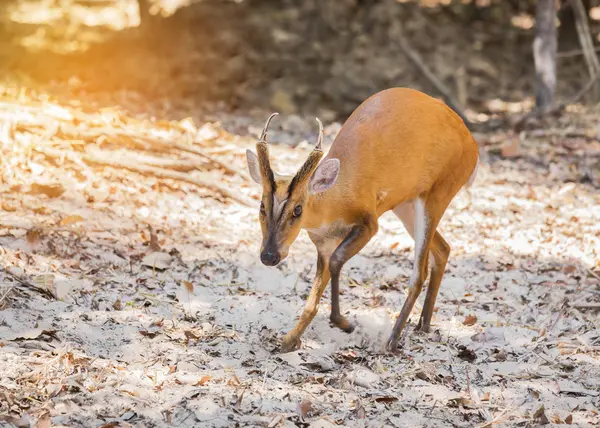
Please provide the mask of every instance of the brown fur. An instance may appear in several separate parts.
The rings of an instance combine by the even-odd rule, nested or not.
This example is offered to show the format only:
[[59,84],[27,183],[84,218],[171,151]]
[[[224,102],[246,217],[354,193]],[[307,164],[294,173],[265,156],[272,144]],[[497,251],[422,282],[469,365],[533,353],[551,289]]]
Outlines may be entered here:
[[[478,147],[463,121],[443,103],[418,91],[405,88],[393,88],[375,94],[360,105],[345,122],[325,159],[340,159],[340,170],[336,183],[323,193],[312,195],[308,192],[309,180],[321,157],[313,152],[295,177],[275,176],[275,187],[270,191],[266,188],[262,198],[265,203],[274,196],[280,202],[288,200],[274,227],[265,227],[267,218],[260,219],[263,230],[263,244],[274,233],[283,260],[301,228],[308,229],[319,255],[319,269],[304,312],[296,326],[283,340],[282,350],[290,350],[297,346],[303,332],[315,316],[319,301],[330,278],[332,282],[332,322],[346,331],[351,331],[351,324],[341,315],[338,300],[339,275],[343,264],[364,247],[377,231],[377,219],[385,212],[417,199],[422,200],[427,218],[423,247],[415,257],[415,275],[410,291],[389,343],[391,349],[395,348],[399,333],[403,329],[428,272],[428,257],[430,250],[435,262],[429,288],[419,326],[428,331],[433,308],[449,252],[449,246],[435,229],[452,198],[468,181],[478,162]],[[297,204],[303,207],[301,219],[292,219],[292,211]]]
[[322,150],[316,149],[310,153],[308,158],[296,174],[290,184],[289,183],[288,193],[293,193],[294,189],[299,188],[301,189],[305,187],[312,175],[316,169],[320,161],[324,154]]

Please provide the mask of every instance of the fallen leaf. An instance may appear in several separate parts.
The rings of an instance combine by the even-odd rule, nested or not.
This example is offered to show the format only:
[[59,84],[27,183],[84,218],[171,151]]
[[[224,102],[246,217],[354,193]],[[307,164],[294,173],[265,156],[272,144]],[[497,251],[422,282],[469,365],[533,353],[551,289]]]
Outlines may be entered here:
[[30,190],[30,194],[38,195],[39,194],[43,194],[51,198],[55,198],[59,197],[64,193],[66,189],[62,185],[58,184],[54,184],[32,183]]
[[476,360],[476,355],[474,352],[463,345],[458,346],[459,351],[457,355],[459,358],[465,361],[472,362]]
[[139,330],[139,333],[143,336],[151,338],[151,339],[157,336],[160,333],[157,331],[151,331],[143,330]]
[[503,350],[498,350],[493,356],[496,362],[497,361],[502,362],[502,361],[506,361],[507,357],[505,351]]
[[49,428],[53,425],[52,424],[51,418],[49,413],[45,413],[45,414],[39,417],[37,423],[36,428]]
[[303,418],[305,418],[312,412],[313,408],[312,403],[310,400],[304,399],[297,406],[297,410],[299,415]]
[[519,138],[513,138],[501,146],[501,156],[505,158],[515,158],[521,156],[520,149],[520,142]]
[[112,307],[117,311],[123,310],[122,309],[122,304],[120,299],[118,299],[113,303]]
[[161,319],[154,321],[150,324],[150,327],[162,327],[164,322],[164,318],[161,318]]
[[542,425],[549,424],[550,422],[545,414],[545,409],[543,405],[536,410],[536,411],[533,416],[533,419],[537,422]]
[[477,321],[477,317],[473,315],[468,315],[463,322],[463,325],[468,326],[473,326]]
[[572,424],[573,420],[573,418],[572,414],[569,414],[565,419],[565,423],[568,424]]
[[17,211],[17,207],[16,204],[13,204],[7,201],[2,201],[2,209],[5,211],[9,212],[13,212]]
[[358,403],[356,408],[355,411],[356,417],[359,419],[365,419],[366,417],[366,412],[362,404]]
[[36,245],[40,243],[40,232],[36,229],[29,229],[26,234],[26,238],[27,242],[31,245]]
[[47,335],[51,337],[55,337],[56,330],[37,328],[38,329],[33,329],[17,333],[15,333],[10,336],[4,339],[10,341],[21,340],[30,340],[39,338],[40,336]]
[[52,274],[42,274],[34,277],[32,279],[33,284],[37,287],[46,290],[53,291],[54,282],[56,277]]
[[446,402],[449,407],[457,407],[462,406],[466,408],[473,408],[474,404],[471,400],[465,397],[459,396],[460,397],[455,397],[450,399]]
[[202,386],[209,382],[212,378],[212,376],[207,375],[203,375],[194,385],[195,386]]
[[172,257],[168,253],[160,252],[153,252],[146,255],[142,260],[142,265],[155,269],[160,270],[166,270],[171,265]]
[[83,217],[79,215],[69,215],[61,220],[59,223],[60,226],[66,226],[77,223],[83,221]]
[[229,386],[237,386],[241,385],[241,383],[239,379],[236,375],[232,375],[227,381],[226,384]]
[[199,336],[198,336],[192,332],[188,330],[187,329],[184,333],[185,337],[189,340],[198,340],[199,338]]
[[183,283],[183,284],[185,288],[190,294],[193,293],[194,289],[193,283],[192,283],[189,281],[184,280]]

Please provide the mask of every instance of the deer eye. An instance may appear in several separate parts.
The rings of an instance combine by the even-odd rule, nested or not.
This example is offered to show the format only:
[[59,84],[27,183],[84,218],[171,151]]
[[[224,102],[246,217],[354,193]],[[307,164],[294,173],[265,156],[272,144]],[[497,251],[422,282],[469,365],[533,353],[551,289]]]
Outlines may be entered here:
[[298,218],[302,213],[302,206],[300,205],[298,205],[294,208],[293,213],[293,217]]
[[266,212],[264,202],[261,201],[260,206],[260,213],[262,214],[266,214]]

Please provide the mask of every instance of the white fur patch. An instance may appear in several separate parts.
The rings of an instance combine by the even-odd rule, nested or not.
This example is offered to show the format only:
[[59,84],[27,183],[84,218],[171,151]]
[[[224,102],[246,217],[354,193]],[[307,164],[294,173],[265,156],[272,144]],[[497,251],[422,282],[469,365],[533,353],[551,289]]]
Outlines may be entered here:
[[274,219],[278,219],[288,199],[281,201],[278,200],[274,194],[273,196],[273,217]]
[[467,188],[471,186],[475,180],[477,176],[479,165],[479,160],[478,160],[474,169],[474,170],[466,184],[466,186]]
[[424,203],[422,199],[417,198],[414,202],[414,229],[415,251],[415,258],[413,271],[411,279],[411,284],[415,284],[418,274],[418,260],[425,244],[425,238],[427,226],[427,218]]

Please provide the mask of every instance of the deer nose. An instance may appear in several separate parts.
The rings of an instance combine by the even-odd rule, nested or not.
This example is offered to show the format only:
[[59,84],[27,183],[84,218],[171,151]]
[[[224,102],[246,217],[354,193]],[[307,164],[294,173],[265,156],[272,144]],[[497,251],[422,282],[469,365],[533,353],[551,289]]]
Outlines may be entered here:
[[261,253],[261,261],[264,265],[269,266],[274,266],[278,264],[280,262],[281,258],[278,252],[266,251],[265,251]]

